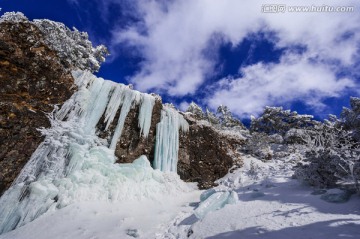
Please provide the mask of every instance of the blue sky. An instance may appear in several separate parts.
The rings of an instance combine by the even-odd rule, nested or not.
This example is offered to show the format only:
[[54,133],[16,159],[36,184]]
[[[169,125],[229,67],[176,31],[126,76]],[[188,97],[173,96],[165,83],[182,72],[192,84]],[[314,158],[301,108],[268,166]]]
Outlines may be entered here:
[[[165,102],[171,102],[184,110],[191,101],[214,110],[221,104],[227,105],[233,113],[243,118],[260,113],[265,105],[280,106],[322,118],[330,114],[339,114],[343,106],[349,106],[349,96],[359,96],[360,28],[360,7],[358,1],[344,0],[317,0],[315,6],[353,6],[355,11],[346,13],[324,12],[302,12],[262,13],[261,8],[270,1],[208,0],[105,0],[101,1],[85,0],[0,0],[1,13],[8,11],[21,11],[30,19],[46,18],[64,23],[69,27],[75,27],[80,30],[88,32],[93,44],[105,44],[112,53],[96,75],[115,81],[134,84],[135,89],[146,92],[154,92],[160,94]],[[314,1],[289,0],[284,2],[287,6],[312,6]]]

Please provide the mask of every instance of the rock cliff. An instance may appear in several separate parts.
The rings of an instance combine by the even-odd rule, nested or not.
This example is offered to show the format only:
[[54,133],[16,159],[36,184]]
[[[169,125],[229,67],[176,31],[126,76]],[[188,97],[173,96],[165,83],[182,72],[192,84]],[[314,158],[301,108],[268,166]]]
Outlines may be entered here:
[[73,87],[73,79],[68,69],[64,66],[54,50],[50,49],[48,45],[44,44],[42,33],[35,25],[27,21],[16,22],[8,21],[2,21],[0,24],[0,142],[0,194],[7,189],[40,143],[43,139],[37,129],[41,127],[50,127],[46,114],[51,112],[56,104],[61,104],[70,97],[75,89]]
[[[21,14],[10,13],[3,16],[0,21],[0,149],[0,195],[8,188],[24,166],[43,138],[37,129],[51,126],[46,115],[53,110],[55,105],[62,105],[75,92],[74,81],[70,70],[78,69],[94,71],[98,70],[107,53],[105,46],[93,47],[87,38],[87,34],[66,28],[63,24],[45,20],[39,20],[29,21]],[[189,132],[180,136],[178,173],[183,180],[187,181],[198,182],[200,188],[208,188],[214,185],[215,180],[225,175],[232,166],[241,164],[237,152],[237,146],[243,143],[241,138],[230,136],[206,123],[195,119],[185,113],[185,118],[191,126]],[[155,104],[153,110],[149,134],[147,138],[141,137],[137,119],[139,112],[138,106],[134,105],[128,114],[124,126],[122,136],[116,146],[115,153],[118,159],[117,163],[131,162],[142,155],[146,155],[152,163],[154,157],[156,126],[160,121],[163,106],[160,97],[156,96]],[[109,131],[113,130],[116,125],[110,125],[110,130],[104,131],[104,123],[98,123],[97,128],[98,137],[106,138]],[[113,122],[117,122],[118,112]]]

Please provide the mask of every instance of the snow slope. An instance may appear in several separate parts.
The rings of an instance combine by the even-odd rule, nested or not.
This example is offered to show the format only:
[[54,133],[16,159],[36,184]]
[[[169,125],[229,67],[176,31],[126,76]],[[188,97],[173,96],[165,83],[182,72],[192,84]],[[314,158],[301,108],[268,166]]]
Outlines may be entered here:
[[219,180],[221,187],[226,187],[237,192],[240,200],[235,204],[227,205],[222,209],[208,213],[201,221],[194,216],[194,210],[199,203],[201,191],[197,190],[186,192],[181,192],[177,195],[164,195],[155,199],[133,200],[113,203],[99,202],[86,202],[73,204],[57,211],[48,213],[28,224],[4,235],[0,236],[1,239],[9,239],[32,238],[36,239],[55,238],[76,238],[80,239],[97,238],[154,238],[158,239],[187,238],[195,239],[206,238],[247,238],[285,239],[322,238],[332,239],[339,238],[360,238],[360,198],[356,195],[352,195],[349,201],[342,203],[329,203],[320,198],[329,193],[338,194],[342,191],[334,188],[325,193],[306,186],[291,178],[293,172],[292,167],[297,161],[296,156],[265,163],[245,155],[245,166]]
[[293,173],[292,167],[296,162],[296,158],[290,157],[280,160],[264,163],[254,158],[247,156],[245,160],[245,166],[232,174],[229,174],[218,182],[236,191],[239,197],[239,203],[226,206],[220,210],[208,213],[202,220],[198,220],[191,211],[180,213],[169,225],[168,231],[157,238],[198,238],[247,238],[285,239],[324,238],[360,238],[360,198],[356,195],[352,195],[349,201],[344,203],[330,203],[321,199],[322,195],[333,194],[338,195],[342,190],[333,189],[324,194],[312,195],[322,192],[303,185],[291,177]]
[[176,195],[169,196],[165,195],[156,199],[131,200],[113,203],[101,201],[97,201],[76,203],[62,209],[44,215],[32,222],[15,230],[0,236],[1,239],[46,239],[50,238],[55,239],[96,239],[122,239],[138,237],[143,238],[155,238],[158,231],[163,231],[162,224],[171,221],[182,209],[182,205],[186,205],[190,201],[196,200],[200,195],[196,190],[188,193],[183,193],[180,198]]

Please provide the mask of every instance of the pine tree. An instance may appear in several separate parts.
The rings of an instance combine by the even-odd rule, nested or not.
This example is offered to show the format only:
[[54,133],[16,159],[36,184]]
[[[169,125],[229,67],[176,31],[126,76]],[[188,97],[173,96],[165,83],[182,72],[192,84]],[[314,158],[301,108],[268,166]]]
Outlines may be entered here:
[[351,109],[344,107],[341,114],[340,119],[341,123],[345,130],[346,130],[350,131],[354,139],[359,142],[360,140],[360,98],[355,97],[351,97],[350,99],[350,103]]
[[223,127],[239,127],[243,129],[247,128],[242,124],[242,122],[234,117],[228,107],[223,105],[220,105],[217,110],[217,114],[221,125]]
[[300,115],[295,111],[285,110],[281,107],[265,107],[263,114],[258,118],[252,117],[251,122],[250,130],[253,132],[263,132],[269,134],[279,134],[283,136],[292,128],[299,129],[311,127],[319,123],[313,120],[313,115]]
[[220,121],[216,116],[215,114],[211,112],[207,107],[206,110],[206,118],[208,121],[209,122],[213,125],[219,125]]
[[203,111],[200,106],[199,107],[196,103],[192,102],[191,103],[187,109],[186,112],[188,112],[192,113],[195,117],[196,119],[200,120],[205,119],[205,115]]

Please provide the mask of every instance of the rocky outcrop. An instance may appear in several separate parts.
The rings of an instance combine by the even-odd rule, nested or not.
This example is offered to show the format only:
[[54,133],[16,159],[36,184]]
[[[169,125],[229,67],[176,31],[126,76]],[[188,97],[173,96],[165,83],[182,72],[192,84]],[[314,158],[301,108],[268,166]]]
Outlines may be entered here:
[[0,141],[0,194],[7,189],[40,143],[43,139],[37,129],[41,127],[50,127],[46,114],[53,110],[55,104],[61,104],[70,97],[73,92],[73,79],[70,73],[64,67],[61,63],[55,52],[42,42],[43,37],[41,32],[32,24],[28,22],[20,22],[16,23],[8,22],[0,22],[0,29]]
[[[106,48],[100,47],[93,51],[90,41],[87,40],[87,36],[77,31],[71,31],[62,24],[44,20],[29,21],[22,13],[6,13],[0,19],[0,170],[0,195],[9,187],[40,143],[44,139],[37,129],[43,127],[49,127],[50,123],[46,115],[54,109],[54,105],[60,105],[70,97],[75,90],[73,82],[74,80],[70,72],[74,65],[81,66],[85,69],[96,70],[97,65],[101,63],[103,55],[107,53]],[[92,51],[97,55],[91,55]],[[57,34],[53,34],[56,29]]]
[[239,167],[243,164],[237,150],[240,145],[244,143],[244,139],[236,135],[226,134],[225,131],[219,130],[211,126],[208,122],[196,120],[189,115],[185,115],[185,119],[190,123],[190,129],[188,133],[180,136],[180,141],[178,169],[178,173],[183,180],[190,182],[198,182],[199,188],[204,189],[215,186],[214,181],[226,175],[233,166]]
[[[192,114],[187,113],[183,115],[190,126],[188,133],[179,133],[178,173],[181,179],[188,182],[197,182],[200,189],[205,189],[215,186],[214,181],[226,175],[232,167],[239,167],[243,164],[237,149],[245,142],[243,138],[233,134],[227,134],[226,131],[218,129],[214,127],[206,121],[195,119]],[[137,121],[139,112],[138,105],[130,110],[125,121],[122,135],[115,149],[115,154],[118,158],[118,163],[130,163],[142,155],[146,155],[152,163],[154,158],[156,131],[156,126],[160,121],[162,106],[161,100],[157,98],[153,111],[150,132],[147,138],[140,137],[140,129]],[[119,111],[113,123],[110,127],[108,131],[104,131],[105,123],[98,124],[98,135],[104,139],[108,138],[115,128],[117,120],[119,116]]]
[[[123,131],[120,139],[116,146],[115,152],[115,156],[118,158],[117,163],[130,163],[142,155],[146,155],[150,162],[154,161],[154,156],[156,133],[156,125],[160,122],[162,106],[162,102],[160,97],[156,97],[155,104],[153,108],[152,116],[151,121],[151,125],[148,137],[145,138],[140,135],[141,130],[138,124],[139,109],[138,105],[131,109],[126,118],[124,125]],[[117,113],[112,124],[110,125],[109,130],[105,131],[105,124],[103,118],[98,122],[102,122],[97,125],[97,132],[100,138],[107,138],[111,135],[115,128],[120,114],[121,108]]]
[[140,136],[140,129],[137,122],[138,116],[139,112],[137,109],[130,111],[125,123],[123,134],[115,150],[115,154],[118,158],[118,163],[128,162],[132,162],[136,159],[142,155],[146,155],[150,162],[153,162],[154,158],[155,145],[156,135],[156,126],[160,121],[161,116],[162,104],[161,98],[157,98],[154,105],[151,122],[151,125],[148,137],[146,138]]

